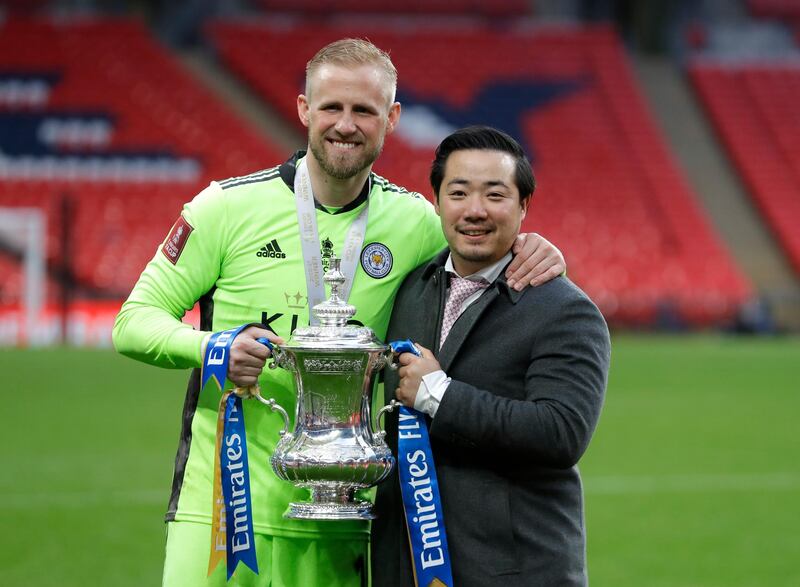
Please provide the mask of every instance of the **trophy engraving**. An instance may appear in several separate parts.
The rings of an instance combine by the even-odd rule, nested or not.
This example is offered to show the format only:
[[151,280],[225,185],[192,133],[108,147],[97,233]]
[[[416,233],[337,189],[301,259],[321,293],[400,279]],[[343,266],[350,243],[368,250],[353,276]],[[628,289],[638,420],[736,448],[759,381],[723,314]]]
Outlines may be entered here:
[[363,360],[357,359],[355,360],[341,359],[330,357],[316,359],[304,358],[304,364],[305,370],[309,372],[326,373],[335,373],[353,371],[361,371],[363,367]]

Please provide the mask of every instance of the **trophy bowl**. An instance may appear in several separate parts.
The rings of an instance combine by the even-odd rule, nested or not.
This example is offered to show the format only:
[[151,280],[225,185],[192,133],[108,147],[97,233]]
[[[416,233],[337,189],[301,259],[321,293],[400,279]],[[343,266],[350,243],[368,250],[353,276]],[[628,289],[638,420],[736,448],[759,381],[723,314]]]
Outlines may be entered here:
[[[356,309],[339,298],[339,289],[344,282],[339,259],[331,258],[331,270],[325,274],[324,281],[331,286],[331,297],[311,310],[320,324],[297,329],[286,344],[274,346],[272,368],[280,367],[293,372],[297,396],[294,430],[289,432],[288,415],[272,400],[264,400],[271,407],[283,413],[286,426],[271,459],[272,468],[279,478],[311,491],[310,502],[292,502],[284,516],[288,518],[323,520],[367,519],[374,518],[371,502],[356,499],[355,491],[373,486],[385,479],[392,471],[395,461],[379,427],[373,431],[371,419],[372,376],[391,361],[390,348],[378,340],[371,329],[347,324]],[[390,405],[379,410],[378,418],[394,406]]]

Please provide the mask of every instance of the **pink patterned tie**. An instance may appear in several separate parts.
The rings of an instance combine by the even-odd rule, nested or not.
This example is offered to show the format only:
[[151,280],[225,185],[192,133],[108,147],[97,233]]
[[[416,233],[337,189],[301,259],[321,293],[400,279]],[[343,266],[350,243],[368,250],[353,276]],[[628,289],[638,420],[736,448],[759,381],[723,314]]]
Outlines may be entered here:
[[461,306],[466,299],[479,290],[484,289],[490,284],[485,280],[475,281],[462,278],[454,274],[450,274],[450,286],[444,312],[439,348],[443,345],[453,325],[461,313]]

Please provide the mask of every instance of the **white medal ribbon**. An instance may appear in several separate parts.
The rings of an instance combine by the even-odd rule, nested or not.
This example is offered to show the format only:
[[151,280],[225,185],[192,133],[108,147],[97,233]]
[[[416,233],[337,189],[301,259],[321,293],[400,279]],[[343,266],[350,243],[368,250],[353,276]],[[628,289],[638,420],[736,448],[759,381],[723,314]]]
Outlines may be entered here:
[[[305,157],[297,164],[294,182],[297,215],[306,280],[309,310],[327,298],[323,281],[322,264],[315,203],[312,186]],[[341,255],[342,261],[340,269],[346,280],[341,293],[342,300],[348,301],[365,236],[368,214],[368,200],[364,208],[354,220],[347,233]],[[317,325],[318,321],[311,311],[309,311],[309,321],[311,325]],[[367,190],[371,190],[371,180]]]

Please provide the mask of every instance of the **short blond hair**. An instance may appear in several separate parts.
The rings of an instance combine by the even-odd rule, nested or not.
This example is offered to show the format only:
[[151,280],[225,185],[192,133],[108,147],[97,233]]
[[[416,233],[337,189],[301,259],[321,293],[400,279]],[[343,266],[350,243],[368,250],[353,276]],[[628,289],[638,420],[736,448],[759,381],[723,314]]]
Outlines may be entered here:
[[330,64],[348,67],[367,65],[373,65],[381,70],[390,86],[390,105],[395,99],[397,80],[397,71],[388,53],[382,50],[366,39],[345,38],[333,42],[320,49],[306,65],[306,84],[305,91],[308,96],[310,92],[309,80],[316,71],[324,65]]

